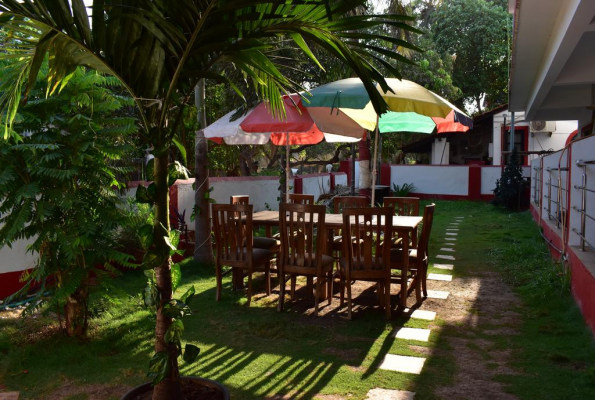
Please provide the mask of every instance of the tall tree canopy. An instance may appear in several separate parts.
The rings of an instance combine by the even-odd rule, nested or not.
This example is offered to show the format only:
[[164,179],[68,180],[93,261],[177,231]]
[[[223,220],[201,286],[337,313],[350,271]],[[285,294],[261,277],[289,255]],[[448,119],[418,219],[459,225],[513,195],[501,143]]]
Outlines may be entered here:
[[503,6],[502,1],[474,0],[453,0],[441,2],[429,18],[430,29],[439,52],[452,56],[454,60],[453,73],[453,84],[461,89],[464,101],[474,103],[478,112],[483,111],[481,102],[484,97],[487,104],[496,104],[506,102],[507,96],[509,42],[511,25],[510,16]]

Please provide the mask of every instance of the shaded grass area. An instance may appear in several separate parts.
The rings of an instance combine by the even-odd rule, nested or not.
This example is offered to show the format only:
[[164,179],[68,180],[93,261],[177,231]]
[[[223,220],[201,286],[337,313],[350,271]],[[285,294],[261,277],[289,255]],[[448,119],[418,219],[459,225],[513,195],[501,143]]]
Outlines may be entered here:
[[[395,317],[390,322],[384,321],[382,309],[370,308],[351,321],[344,320],[344,312],[333,312],[317,319],[288,302],[288,311],[281,314],[276,311],[277,293],[265,297],[263,280],[256,278],[252,307],[246,308],[243,293],[231,291],[230,276],[225,276],[222,302],[216,302],[213,268],[186,260],[183,265],[183,282],[180,293],[193,284],[198,294],[192,305],[194,314],[184,320],[186,328],[184,340],[200,345],[201,354],[195,364],[181,364],[182,374],[200,376],[221,381],[230,389],[233,399],[260,399],[275,395],[308,400],[322,393],[363,400],[369,390],[376,387],[416,391],[416,399],[435,398],[435,389],[453,384],[456,368],[456,356],[448,341],[448,336],[462,334],[440,320],[432,322]],[[512,336],[488,336],[479,331],[474,334],[493,342],[493,349],[513,349],[511,364],[521,374],[496,376],[508,391],[522,398],[595,398],[595,352],[592,339],[567,291],[566,278],[550,271],[556,271],[547,256],[547,249],[528,213],[508,213],[483,203],[438,201],[430,247],[431,254],[437,254],[444,245],[446,229],[456,216],[465,216],[455,243],[455,262],[444,260],[439,263],[456,264],[454,272],[432,268],[430,272],[452,274],[455,279],[471,277],[482,271],[501,271],[504,278],[516,286],[524,302],[514,308],[523,316],[520,334]],[[90,385],[109,385],[132,386],[144,382],[147,364],[152,354],[154,317],[142,307],[141,293],[145,279],[140,271],[128,271],[115,281],[112,289],[94,294],[94,315],[89,339],[74,341],[59,335],[54,319],[39,316],[35,319],[0,319],[0,384],[21,392],[22,398],[40,398],[70,383],[84,390]],[[403,355],[428,357],[422,376],[378,370],[377,366],[387,352]],[[428,343],[391,338],[396,326],[420,328],[434,327]],[[492,365],[490,350],[476,346],[488,365]],[[86,399],[87,394],[69,394],[68,399]],[[498,320],[490,322],[497,328]]]
[[[440,204],[441,208],[455,207],[460,215],[466,216],[456,247],[454,277],[472,277],[482,272],[499,271],[503,280],[511,285],[522,300],[521,304],[511,305],[511,311],[521,314],[520,331],[513,335],[489,335],[481,333],[488,329],[497,329],[502,326],[495,315],[490,322],[473,332],[477,337],[494,342],[490,349],[479,348],[489,367],[491,358],[490,350],[512,350],[510,365],[518,374],[500,375],[494,378],[503,383],[506,391],[525,399],[545,398],[552,399],[574,398],[578,399],[595,398],[595,347],[592,333],[586,325],[571,295],[569,285],[569,274],[564,272],[564,267],[551,261],[547,246],[529,212],[513,213],[486,204],[461,202],[446,202]],[[439,247],[440,237],[434,237],[430,248],[435,255]],[[433,269],[434,273],[446,273],[442,270]],[[469,313],[479,312],[470,308]],[[489,316],[484,316],[484,321],[489,320]],[[445,229],[438,229],[438,235]],[[456,335],[460,333],[447,332]]]

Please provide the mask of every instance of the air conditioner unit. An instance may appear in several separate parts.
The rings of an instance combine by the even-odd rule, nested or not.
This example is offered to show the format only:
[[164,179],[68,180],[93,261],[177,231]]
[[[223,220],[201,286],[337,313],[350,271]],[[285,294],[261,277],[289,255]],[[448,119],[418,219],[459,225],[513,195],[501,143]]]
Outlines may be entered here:
[[531,121],[530,125],[530,129],[532,133],[553,133],[556,129],[556,122],[554,121]]

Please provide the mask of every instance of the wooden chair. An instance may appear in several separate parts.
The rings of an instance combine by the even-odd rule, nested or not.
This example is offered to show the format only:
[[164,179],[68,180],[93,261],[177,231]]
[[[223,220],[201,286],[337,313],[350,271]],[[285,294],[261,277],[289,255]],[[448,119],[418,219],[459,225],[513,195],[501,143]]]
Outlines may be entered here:
[[416,299],[418,303],[421,302],[421,296],[420,289],[423,290],[423,295],[427,298],[427,287],[426,283],[429,260],[429,254],[428,250],[435,207],[435,204],[425,206],[424,210],[422,231],[417,248],[412,248],[409,252],[409,271],[403,271],[401,266],[403,250],[398,248],[391,248],[391,268],[401,270],[401,274],[392,276],[398,280],[413,278],[411,288],[408,288],[408,293],[414,288],[416,292]]
[[[321,287],[322,283],[327,283],[327,298],[330,306],[332,302],[333,266],[335,260],[331,257],[323,254],[326,238],[324,225],[326,209],[325,205],[313,205],[291,204],[280,204],[279,216],[280,226],[281,248],[279,260],[279,273],[280,287],[279,310],[283,310],[286,281],[285,274],[291,274],[293,279],[297,276],[316,277],[315,315],[318,314]],[[292,284],[291,296],[294,300],[294,285]],[[318,229],[315,229],[315,221],[317,221]]]
[[344,301],[344,287],[347,286],[348,318],[352,319],[352,303],[351,286],[353,281],[361,280],[374,282],[378,284],[381,305],[385,307],[385,313],[387,320],[391,317],[390,294],[391,275],[390,254],[390,246],[382,246],[381,239],[384,235],[390,237],[392,233],[392,209],[388,207],[381,207],[377,208],[344,208],[343,213],[343,253],[340,261],[341,281],[341,306]]
[[[257,237],[253,237],[253,247],[256,248],[265,249],[274,252],[278,251],[279,245],[278,241],[272,238],[262,237],[255,236]],[[235,196],[230,196],[230,204],[237,205],[249,205],[249,195],[237,195]]]
[[296,204],[313,205],[314,203],[314,195],[302,194],[289,194],[288,197],[289,203]]
[[403,216],[419,216],[420,199],[416,197],[384,197],[384,207],[392,207],[394,215]]
[[[416,197],[384,197],[384,206],[393,208],[393,215],[402,216],[419,216],[420,203],[420,199]],[[413,235],[411,242],[412,247],[417,247],[417,242],[418,238],[417,235]],[[394,247],[399,247],[401,238],[394,238],[392,245]]]
[[274,255],[271,251],[263,249],[253,248],[253,228],[252,221],[253,205],[237,205],[215,204],[211,206],[217,255],[216,256],[216,271],[217,283],[216,300],[220,301],[222,289],[222,266],[227,265],[239,270],[242,276],[245,271],[248,276],[248,307],[251,303],[252,289],[252,276],[254,272],[261,271],[265,273],[266,291],[270,296],[270,262]]
[[[369,202],[366,197],[354,196],[338,196],[334,198],[333,203],[334,213],[338,214],[342,213],[345,208],[364,208],[369,206]],[[342,234],[335,235],[335,233],[333,230],[333,239],[332,248],[333,252],[338,252],[342,251],[343,247],[342,242]]]
[[[273,238],[253,236],[253,248],[260,249],[264,249],[276,253],[279,248],[279,242]],[[240,270],[234,270],[232,276],[232,286],[234,290],[243,290],[244,288],[243,277],[244,279],[244,271]],[[249,205],[249,195],[231,195],[230,198],[230,204],[235,205]]]

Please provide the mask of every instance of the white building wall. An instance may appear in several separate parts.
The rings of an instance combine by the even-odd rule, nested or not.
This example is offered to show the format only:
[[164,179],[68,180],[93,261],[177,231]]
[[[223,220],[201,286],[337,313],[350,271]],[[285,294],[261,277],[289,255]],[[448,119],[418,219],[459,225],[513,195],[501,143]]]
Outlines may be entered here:
[[[532,134],[529,128],[528,147],[528,151],[534,151],[551,150],[556,151],[563,148],[568,137],[573,131],[577,129],[578,121],[556,121],[556,129],[551,135],[548,133],[538,133]],[[501,133],[505,114],[507,126],[511,120],[511,112],[504,111],[493,115],[493,165],[501,165],[502,161],[501,155],[502,149],[502,137]],[[524,120],[524,112],[515,112],[515,127],[525,126],[530,128],[530,122]],[[540,157],[537,155],[530,155],[528,158],[529,162],[534,159]]]
[[[542,186],[543,189],[542,214],[543,219],[549,219],[555,225],[559,219],[561,225],[562,214],[568,207],[566,196],[567,179],[568,175],[567,171],[560,171],[559,168],[564,169],[567,164],[568,151],[559,151],[550,155],[543,157]],[[560,186],[565,189],[559,194],[557,186]],[[558,203],[560,203],[560,215],[558,216]]]
[[450,155],[450,143],[444,140],[435,139],[432,144],[431,155],[431,165],[449,165],[450,161],[449,157]]
[[400,186],[406,183],[413,183],[416,189],[415,193],[426,194],[449,195],[468,195],[469,166],[436,166],[414,165],[391,165],[391,187],[395,184]]
[[[589,137],[573,143],[571,157],[571,183],[570,187],[571,193],[571,200],[569,240],[569,244],[575,246],[580,246],[580,238],[573,230],[581,231],[581,213],[573,208],[576,207],[578,210],[582,210],[582,191],[573,186],[582,186],[582,182],[583,168],[576,165],[577,160],[590,161],[595,159],[595,137]],[[585,220],[585,234],[587,241],[595,245],[595,222],[587,217]],[[586,192],[586,213],[595,218],[595,193]],[[586,165],[587,183],[586,187],[591,190],[595,190],[595,165]],[[588,244],[585,248],[589,249]]]

